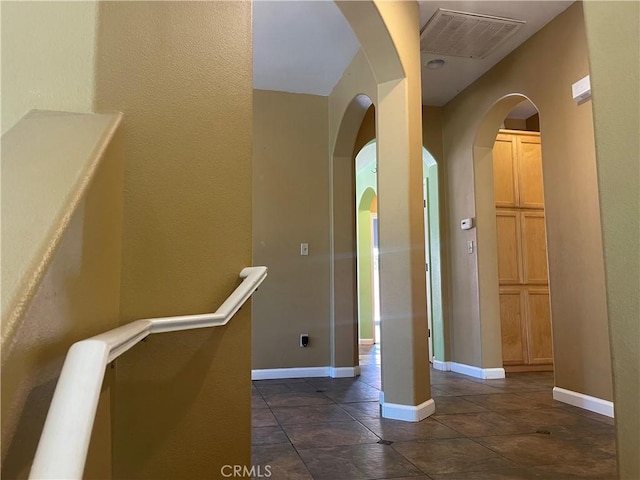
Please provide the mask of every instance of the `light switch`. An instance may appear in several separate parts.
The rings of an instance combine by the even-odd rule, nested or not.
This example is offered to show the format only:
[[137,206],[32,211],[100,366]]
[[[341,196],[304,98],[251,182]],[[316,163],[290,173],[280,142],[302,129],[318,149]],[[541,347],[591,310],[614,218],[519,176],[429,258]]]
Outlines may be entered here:
[[309,247],[308,243],[301,243],[300,246],[300,255],[303,256],[308,256],[309,252]]
[[468,254],[473,254],[474,250],[474,244],[473,240],[469,240],[467,243],[467,248]]

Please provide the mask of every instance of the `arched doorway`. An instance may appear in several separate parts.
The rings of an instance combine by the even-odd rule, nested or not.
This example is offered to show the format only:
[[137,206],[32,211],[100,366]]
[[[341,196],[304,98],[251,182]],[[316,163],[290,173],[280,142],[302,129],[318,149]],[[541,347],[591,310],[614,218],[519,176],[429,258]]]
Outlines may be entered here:
[[514,107],[504,120],[497,135],[493,148],[493,179],[494,203],[496,210],[496,228],[500,322],[503,366],[506,372],[537,371],[551,371],[553,367],[552,334],[551,323],[543,182],[542,175],[542,156],[538,109],[527,98]]
[[[483,349],[490,364],[503,367],[490,369],[494,377],[504,376],[504,367],[525,366],[536,369],[535,364],[548,370],[552,355],[550,309],[548,301],[548,281],[544,216],[542,185],[542,163],[540,155],[540,142],[528,152],[520,152],[516,146],[520,144],[519,133],[514,130],[500,130],[509,114],[516,106],[526,101],[534,105],[525,95],[512,94],[499,99],[488,111],[478,130],[473,147],[474,163],[477,242],[480,312],[483,324]],[[531,183],[525,184],[524,177],[534,175],[537,179],[536,206],[524,196],[533,188]],[[546,278],[538,278],[532,283],[526,271],[534,259]],[[531,250],[531,242],[523,248],[522,231],[528,229],[539,246]],[[518,173],[518,155],[527,156],[527,165]],[[547,352],[542,356],[531,349],[534,343],[540,344],[544,337],[545,344],[537,350]],[[540,322],[529,321],[532,315],[543,318]],[[542,328],[537,328],[536,323],[543,324]],[[540,260],[541,250],[545,257]],[[537,158],[531,152],[537,152]]]
[[373,139],[361,149],[355,157],[355,201],[356,211],[355,215],[357,279],[358,309],[358,344],[363,345],[372,345],[380,342],[379,321],[379,281],[376,257],[378,232],[377,225],[377,166],[376,143]]
[[[375,138],[364,145],[355,156],[355,199],[356,211],[355,228],[356,232],[358,312],[358,338],[360,345],[370,345],[380,343],[380,329],[378,280],[377,259],[377,163],[376,142]],[[434,158],[424,146],[422,150],[423,164],[422,170],[423,186],[425,238],[425,265],[426,279],[429,361],[433,361],[435,352],[442,353],[444,349],[440,247],[440,215],[438,166]]]
[[[337,171],[345,172],[345,157],[351,159],[357,131],[365,112],[354,107],[354,101],[364,92],[371,98],[375,98],[379,161],[378,196],[380,243],[382,332],[387,346],[382,352],[382,417],[418,422],[435,412],[435,405],[430,393],[427,343],[417,340],[427,338],[426,305],[426,290],[424,272],[424,232],[414,227],[423,221],[423,199],[421,154],[420,89],[419,37],[415,21],[418,11],[415,3],[365,2],[338,2],[339,7],[349,22],[360,42],[371,72],[361,84],[352,76],[330,104],[331,193],[331,319],[332,361],[335,371],[343,361],[355,369],[357,338],[357,324],[346,316],[348,307],[354,314],[355,298],[348,299],[339,287],[344,284],[348,292],[353,292],[354,257],[341,256],[348,251],[353,252],[353,232],[354,222],[344,223],[353,213],[346,214],[340,206],[353,205],[353,182],[350,198],[346,204],[344,196],[348,189],[336,188],[345,183]],[[413,372],[408,376],[397,372]],[[339,276],[343,269],[348,276]],[[353,119],[359,117],[354,129]],[[407,35],[414,29],[416,35]],[[351,250],[345,248],[351,241]]]

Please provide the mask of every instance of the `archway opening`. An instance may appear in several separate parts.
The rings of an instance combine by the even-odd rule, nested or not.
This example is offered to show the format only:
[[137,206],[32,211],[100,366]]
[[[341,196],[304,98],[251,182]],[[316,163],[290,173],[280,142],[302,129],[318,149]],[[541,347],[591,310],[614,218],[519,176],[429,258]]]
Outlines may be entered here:
[[360,345],[373,345],[380,342],[379,325],[380,320],[379,303],[379,279],[376,259],[378,230],[377,225],[377,170],[376,147],[375,141],[371,141],[357,153],[355,160],[356,194],[355,200],[357,209],[355,223],[357,249],[356,247],[358,309],[358,339]]
[[542,177],[542,158],[538,110],[527,98],[514,107],[503,121],[492,150],[494,187],[494,203],[496,210],[496,229],[500,320],[503,366],[506,372],[531,371],[553,371],[551,317],[546,239],[544,197]]
[[[355,156],[355,219],[357,263],[358,342],[360,346],[360,363],[371,364],[375,358],[379,358],[379,345],[382,339],[380,325],[380,307],[378,257],[377,172],[377,144],[374,138],[363,146]],[[438,166],[433,156],[423,146],[423,179],[426,276],[429,361],[444,353],[443,315],[440,250],[440,235]]]
[[503,366],[506,372],[553,371],[553,351],[544,200],[539,112],[533,103],[524,95],[514,94],[499,100],[488,112],[478,132],[474,146],[474,160],[476,188],[476,225],[478,229],[478,256],[481,316],[489,325],[483,339],[483,350],[494,348],[495,361]]

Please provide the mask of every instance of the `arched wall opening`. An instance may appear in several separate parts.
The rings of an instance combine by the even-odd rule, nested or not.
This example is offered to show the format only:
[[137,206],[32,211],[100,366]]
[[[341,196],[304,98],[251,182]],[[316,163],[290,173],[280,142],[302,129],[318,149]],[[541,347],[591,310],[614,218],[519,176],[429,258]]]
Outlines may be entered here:
[[[337,188],[346,179],[353,179],[353,172],[340,176],[339,171],[345,169],[344,145],[338,137],[343,133],[342,122],[352,116],[353,99],[365,91],[362,87],[372,86],[370,98],[375,98],[379,164],[378,191],[378,206],[380,241],[380,283],[382,328],[386,346],[381,350],[382,402],[382,417],[418,422],[435,412],[435,405],[430,393],[427,343],[419,340],[427,337],[426,294],[423,218],[423,202],[420,109],[421,103],[418,18],[418,6],[413,2],[370,2],[338,2],[339,6],[360,41],[373,80],[356,86],[355,77],[346,73],[334,91],[338,90],[335,103],[330,99],[330,135],[337,131],[333,151],[331,179],[332,197],[332,273],[332,362],[348,361],[353,370],[356,366],[356,334],[353,296],[349,299],[340,288],[347,280],[353,293],[353,257],[340,256],[348,250],[353,253],[354,221],[347,228],[346,221],[355,217],[355,208],[341,210],[337,205],[352,205],[355,197],[351,183],[351,202],[343,198],[349,188]],[[349,158],[353,155],[356,126],[351,132]],[[348,269],[350,277],[339,276],[341,268]],[[351,310],[351,322],[345,314],[347,305]],[[340,126],[331,123],[334,115],[339,119]],[[340,349],[347,345],[347,355]],[[342,81],[351,86],[340,87]]]
[[[491,206],[490,202],[482,203],[483,171],[482,156],[491,154],[491,146],[502,119],[521,99],[512,95],[517,92],[529,98],[540,111],[546,233],[548,240],[549,281],[552,314],[554,374],[556,387],[575,402],[587,395],[604,401],[599,403],[612,412],[611,365],[607,326],[606,293],[594,139],[591,101],[575,103],[566,87],[589,72],[589,54],[584,39],[584,19],[581,4],[575,3],[524,44],[515,54],[509,56],[449,102],[445,108],[444,149],[446,153],[446,182],[449,283],[450,301],[451,369],[471,366],[470,373],[479,376],[492,376],[497,368],[502,368],[501,339],[495,335],[499,322],[496,262],[484,262],[492,249],[485,246],[486,209]],[[475,216],[477,229],[461,230],[460,220]],[[549,49],[561,45],[562,55],[548,56]],[[468,241],[473,241],[476,247],[472,255],[467,252]],[[487,289],[492,290],[493,302],[487,302]],[[553,82],[541,81],[553,77]]]
[[[375,255],[374,248],[376,248],[374,239],[377,235],[377,166],[376,145],[375,141],[371,141],[360,150],[355,157],[356,189],[354,201],[357,207],[355,228],[356,232],[357,269],[358,341],[359,345],[372,345],[379,342],[380,338],[376,334],[376,322],[379,322],[379,311],[376,311],[376,299],[380,299],[377,289]],[[372,216],[375,212],[376,218],[375,226]]]
[[479,126],[473,145],[473,157],[476,213],[475,224],[477,239],[478,291],[481,326],[481,344],[484,365],[495,367],[502,367],[502,344],[501,337],[499,283],[497,249],[496,213],[494,193],[493,148],[497,134],[505,118],[513,108],[527,98],[520,94],[510,94],[497,100],[486,113]]
[[[481,296],[481,312],[483,324],[491,321],[497,310],[498,327],[490,337],[500,339],[501,364],[506,371],[553,371],[551,312],[549,297],[549,283],[541,145],[542,138],[539,131],[539,110],[525,95],[513,94],[501,99],[491,107],[478,133],[474,147],[474,164],[476,176],[476,220],[478,231],[478,256]],[[509,119],[510,112],[521,112],[532,116],[533,121],[527,126],[525,120]],[[495,274],[498,281],[490,284],[488,277]],[[510,107],[516,101],[515,110]],[[495,323],[486,328],[495,328]]]
[[362,94],[356,94],[347,105],[341,120],[330,165],[331,199],[331,278],[331,360],[333,369],[341,369],[346,374],[358,374],[358,325],[354,320],[358,318],[358,304],[356,262],[356,234],[354,226],[356,222],[355,193],[355,170],[353,164],[353,150],[355,141],[363,119],[372,102],[369,96]]
[[[356,192],[355,202],[357,206],[356,216],[358,320],[358,339],[360,344],[367,345],[380,342],[380,338],[376,333],[376,326],[380,323],[375,314],[377,297],[374,264],[372,215],[377,198],[377,143],[374,137],[355,154]],[[422,173],[424,192],[425,256],[426,262],[427,306],[429,336],[429,360],[444,359],[444,338],[442,284],[440,249],[440,211],[438,166],[436,160],[424,146],[422,152],[423,166]],[[375,134],[375,128],[363,123],[359,136],[359,142],[363,141],[363,134]]]

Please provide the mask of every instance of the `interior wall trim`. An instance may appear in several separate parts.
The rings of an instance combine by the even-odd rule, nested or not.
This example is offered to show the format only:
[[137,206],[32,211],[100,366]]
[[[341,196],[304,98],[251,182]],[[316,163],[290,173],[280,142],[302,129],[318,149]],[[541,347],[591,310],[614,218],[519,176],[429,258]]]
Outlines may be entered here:
[[346,378],[355,377],[360,375],[360,366],[355,366],[351,367],[330,367],[329,376],[333,378]]
[[374,345],[374,340],[372,339],[360,339],[359,341],[359,345],[366,346],[370,346]]
[[553,387],[553,399],[565,403],[609,417],[614,419],[614,403],[606,400],[558,387]]
[[435,412],[435,403],[433,399],[430,399],[416,406],[390,403],[382,403],[382,417],[385,418],[410,422],[418,422],[426,418]]
[[441,361],[434,359],[433,358],[432,364],[434,369],[442,371],[451,371],[451,362],[447,361]]
[[459,373],[477,378],[484,379],[500,379],[505,378],[505,372],[504,368],[482,368],[454,362],[450,362],[450,370],[454,372]]
[[348,367],[337,367],[326,366],[322,367],[309,367],[287,368],[265,369],[252,369],[252,380],[285,379],[301,378],[320,377],[326,377],[339,378],[354,377],[360,375],[360,366]]

